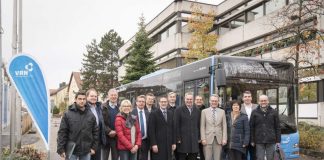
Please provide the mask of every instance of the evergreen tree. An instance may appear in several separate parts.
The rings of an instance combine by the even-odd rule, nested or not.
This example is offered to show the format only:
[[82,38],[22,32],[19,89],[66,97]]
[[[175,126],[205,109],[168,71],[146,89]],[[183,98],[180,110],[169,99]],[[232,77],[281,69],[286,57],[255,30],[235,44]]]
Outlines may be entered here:
[[111,30],[103,36],[99,45],[101,51],[100,52],[100,61],[102,69],[102,71],[100,75],[99,74],[99,79],[98,90],[106,96],[108,90],[111,88],[117,87],[119,85],[118,80],[118,68],[119,60],[118,49],[122,46],[123,46],[124,42],[120,36],[119,37],[118,33],[113,30]]
[[91,44],[86,46],[87,52],[88,53],[83,54],[84,58],[82,60],[82,67],[81,71],[82,79],[82,89],[85,90],[89,89],[90,88],[97,88],[97,84],[99,77],[98,71],[100,70],[100,65],[98,62],[99,57],[100,57],[98,45],[95,39],[93,39],[91,43]]
[[113,30],[111,30],[103,36],[99,44],[97,44],[96,40],[93,40],[90,45],[86,45],[87,53],[83,55],[84,57],[83,59],[81,72],[83,84],[81,89],[86,90],[90,88],[95,88],[98,92],[98,93],[104,97],[102,98],[106,97],[107,93],[110,88],[118,87],[118,78],[117,80],[118,72],[118,63],[119,59],[118,50],[124,43],[120,36]]
[[135,34],[135,39],[132,44],[129,51],[129,56],[126,60],[126,74],[123,78],[123,84],[128,83],[139,79],[140,77],[155,71],[157,70],[157,65],[156,67],[155,63],[152,58],[153,58],[153,54],[152,53],[149,49],[153,46],[153,44],[147,33],[145,29],[145,20],[143,16],[143,14],[140,18],[140,22],[138,23],[139,27],[139,31]]

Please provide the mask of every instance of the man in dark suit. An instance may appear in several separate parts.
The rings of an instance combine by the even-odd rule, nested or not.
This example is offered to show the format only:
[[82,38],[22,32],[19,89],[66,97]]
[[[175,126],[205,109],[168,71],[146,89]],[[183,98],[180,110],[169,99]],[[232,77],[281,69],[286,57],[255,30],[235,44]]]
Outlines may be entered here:
[[146,97],[145,109],[149,111],[147,112],[151,112],[150,113],[155,110],[157,109],[154,105],[155,97],[153,93],[148,93],[147,92]]
[[[167,108],[169,112],[170,110],[173,114],[173,118],[175,121],[175,111],[177,107],[178,109],[178,106],[176,106],[176,96],[177,96],[175,92],[169,92],[168,95],[168,104]],[[173,153],[173,159],[174,159],[178,160],[179,158],[178,157],[177,150],[174,150]]]
[[150,143],[152,150],[151,154],[152,160],[171,160],[172,158],[172,153],[176,148],[175,134],[174,129],[175,131],[175,126],[173,118],[173,113],[169,110],[167,110],[167,108],[168,102],[166,97],[161,97],[159,100],[159,104],[160,108],[154,111],[150,114],[149,123],[149,133]]
[[117,141],[116,133],[115,128],[115,120],[116,116],[119,112],[119,104],[117,103],[118,97],[118,92],[114,89],[110,89],[108,92],[108,101],[102,105],[102,112],[105,125],[106,129],[106,138],[107,140],[106,145],[102,150],[102,156],[104,160],[107,160],[109,156],[111,149],[111,160],[118,160]]
[[191,93],[186,93],[185,96],[185,105],[176,109],[175,113],[176,113],[175,117],[176,121],[176,133],[177,149],[178,155],[179,160],[196,160],[199,150],[199,145],[198,141],[200,140],[200,112],[197,108],[193,106],[193,94]]
[[138,158],[136,159],[141,160],[146,160],[148,159],[149,143],[147,128],[148,124],[149,114],[148,110],[145,110],[145,96],[143,95],[141,95],[136,98],[136,108],[135,106],[131,114],[137,116],[139,121],[140,128],[142,136],[142,144],[138,151],[137,156]]
[[[195,97],[195,106],[198,107],[196,108],[200,110],[200,112],[204,109],[206,108],[204,104],[204,102],[202,96],[198,95]],[[199,152],[200,160],[205,160],[205,158],[203,150],[203,146],[200,141],[199,146]]]
[[[247,115],[250,122],[251,112],[257,108],[257,105],[252,103],[252,95],[250,91],[245,91],[243,94],[243,102],[241,106],[241,112]],[[253,147],[250,143],[247,147],[246,154],[244,156],[246,157],[243,159],[248,159],[249,156],[250,158],[250,160],[255,160],[256,158],[255,151],[255,147]]]
[[175,112],[176,107],[177,109],[176,102],[176,93],[174,92],[169,92],[168,95],[168,104],[169,102],[167,109],[168,107],[168,110],[172,111],[174,114]]

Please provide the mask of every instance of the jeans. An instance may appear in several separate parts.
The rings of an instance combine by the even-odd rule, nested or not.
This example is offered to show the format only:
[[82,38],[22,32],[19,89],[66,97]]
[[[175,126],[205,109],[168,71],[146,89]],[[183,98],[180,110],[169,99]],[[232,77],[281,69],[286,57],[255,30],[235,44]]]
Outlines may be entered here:
[[120,160],[137,160],[137,158],[135,157],[137,157],[136,153],[134,154],[133,154],[129,151],[124,150],[120,150],[119,153]]
[[266,155],[267,160],[272,160],[274,159],[275,145],[276,144],[256,144],[256,156],[257,160],[264,160],[264,159]]
[[88,154],[81,156],[72,155],[70,159],[68,160],[90,160],[91,156],[89,152]]

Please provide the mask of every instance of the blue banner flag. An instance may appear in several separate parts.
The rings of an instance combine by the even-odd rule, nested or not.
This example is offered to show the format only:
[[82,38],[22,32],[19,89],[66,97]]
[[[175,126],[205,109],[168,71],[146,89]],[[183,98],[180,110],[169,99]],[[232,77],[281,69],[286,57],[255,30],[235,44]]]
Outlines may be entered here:
[[13,57],[10,62],[8,68],[7,66],[7,71],[19,94],[27,105],[27,109],[36,125],[37,129],[39,130],[48,150],[49,148],[49,126],[50,128],[49,121],[50,115],[49,95],[43,75],[42,71],[40,67],[36,61],[30,56],[25,54],[20,54]]

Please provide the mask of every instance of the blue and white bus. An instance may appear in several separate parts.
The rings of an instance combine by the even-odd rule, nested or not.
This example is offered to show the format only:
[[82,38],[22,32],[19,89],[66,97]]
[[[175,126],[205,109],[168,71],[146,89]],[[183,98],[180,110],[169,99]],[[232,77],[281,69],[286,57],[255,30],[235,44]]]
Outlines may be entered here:
[[136,96],[150,92],[154,94],[157,98],[160,96],[164,96],[171,91],[177,93],[177,105],[182,105],[185,92],[193,92],[195,96],[198,95],[203,96],[205,105],[208,106],[209,96],[216,93],[220,96],[220,103],[222,107],[226,109],[230,101],[236,99],[241,101],[242,93],[246,90],[252,91],[253,103],[257,103],[257,97],[262,94],[268,95],[271,106],[277,110],[280,116],[282,138],[281,145],[285,153],[285,158],[290,159],[299,158],[299,136],[297,130],[295,106],[294,78],[293,65],[290,63],[268,60],[252,58],[224,56],[211,56],[211,57],[186,65],[172,69],[165,69],[142,77],[141,79],[134,82],[117,87],[119,93],[120,99],[129,99],[134,103]]

